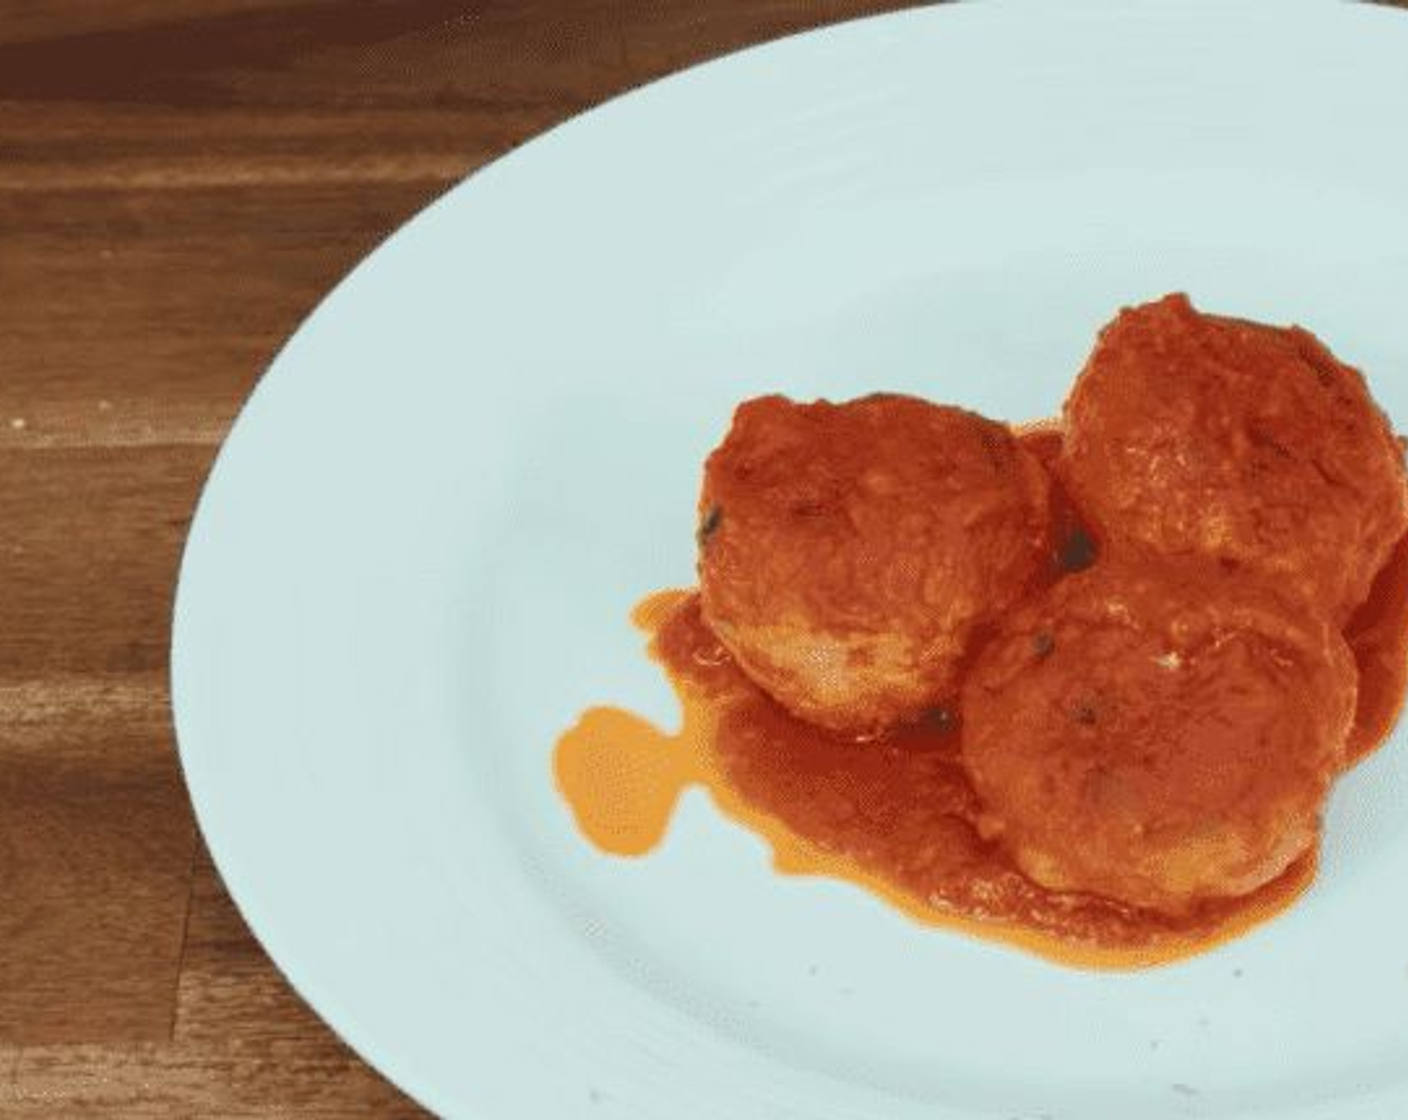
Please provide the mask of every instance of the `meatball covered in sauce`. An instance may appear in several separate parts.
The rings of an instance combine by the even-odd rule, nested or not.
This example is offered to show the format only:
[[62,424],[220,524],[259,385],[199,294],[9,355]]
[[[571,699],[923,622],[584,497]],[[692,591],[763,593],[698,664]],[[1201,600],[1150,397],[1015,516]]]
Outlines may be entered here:
[[704,618],[748,675],[793,715],[836,732],[863,737],[925,714],[954,696],[961,664],[978,629],[998,617],[1028,591],[1050,560],[1051,492],[1045,471],[1004,426],[967,411],[898,395],[876,395],[844,403],[799,403],[774,395],[739,405],[727,437],[707,461],[700,505],[700,588]]
[[1311,333],[1297,327],[1283,328],[1200,314],[1182,294],[1124,311],[1104,329],[1065,406],[1066,446],[1058,468],[1073,497],[1108,546],[1132,541],[1171,556],[1203,555],[1268,578],[1305,605],[1341,623],[1364,601],[1374,577],[1408,527],[1408,488],[1403,449],[1356,370],[1339,362]]
[[963,761],[986,808],[985,830],[1003,843],[1028,877],[1053,890],[1088,893],[1167,913],[1184,913],[1200,900],[1243,895],[1277,877],[1317,842],[1321,805],[1342,760],[1355,705],[1356,679],[1353,658],[1334,625],[1283,601],[1263,584],[1212,563],[1165,565],[1147,557],[1139,564],[1106,563],[1062,582],[1015,612],[981,653],[964,685]]

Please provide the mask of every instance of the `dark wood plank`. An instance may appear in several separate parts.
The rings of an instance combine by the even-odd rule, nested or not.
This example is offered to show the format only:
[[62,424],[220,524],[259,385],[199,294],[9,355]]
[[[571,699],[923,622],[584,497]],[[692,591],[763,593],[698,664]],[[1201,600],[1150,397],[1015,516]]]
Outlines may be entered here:
[[[375,192],[336,183],[294,186],[276,191],[247,186],[186,190],[0,191],[0,229],[6,249],[0,256],[0,332],[7,340],[0,389],[0,454],[55,447],[135,447],[194,443],[212,450],[277,348],[327,289],[405,217],[435,196],[436,183],[380,184]],[[41,514],[18,488],[27,473],[46,474],[43,462],[10,458],[0,479],[0,503],[10,501]],[[189,483],[168,511],[173,518],[186,515],[210,451],[186,458],[179,470]],[[114,468],[112,459],[89,459],[88,468]]]
[[140,25],[57,34],[24,42],[0,43],[0,99],[86,99],[194,104],[224,100],[222,76],[245,73],[253,78],[287,68],[310,55],[373,45],[444,23],[465,10],[463,0],[363,0],[356,5],[287,3],[275,6],[252,5],[185,13],[153,11]]
[[[121,3],[100,0],[0,0],[0,43],[9,44],[114,30],[201,16],[216,16],[231,12],[290,6],[290,0],[125,0]],[[304,0],[313,3],[336,3],[340,0]]]
[[193,825],[170,746],[164,678],[157,672],[99,681],[86,677],[57,677],[0,686],[0,864],[0,1044],[161,1040],[170,1036],[189,891]]
[[341,104],[347,107],[412,103],[452,111],[457,105],[591,104],[621,89],[719,53],[804,28],[910,5],[894,0],[754,0],[748,3],[660,3],[656,0],[515,0],[364,0],[355,6],[299,3],[145,21],[140,25],[0,45],[0,99],[211,105]]
[[[109,686],[108,675],[161,672],[166,664],[175,573],[189,518],[213,451],[212,447],[132,448],[118,454],[104,447],[0,452],[0,586],[11,592],[0,596],[0,681],[45,685],[53,678],[89,673],[99,678],[81,683],[96,690]],[[0,745],[0,761],[12,754],[9,736]],[[69,752],[59,743],[52,758],[56,765]],[[171,809],[182,808],[179,795]]]
[[191,815],[171,741],[165,671],[174,572],[189,513],[212,448],[160,448],[119,452],[101,447],[50,451],[0,450],[0,584],[8,593],[0,597],[0,737],[0,1042],[156,1040],[169,1036],[188,894],[193,833]]

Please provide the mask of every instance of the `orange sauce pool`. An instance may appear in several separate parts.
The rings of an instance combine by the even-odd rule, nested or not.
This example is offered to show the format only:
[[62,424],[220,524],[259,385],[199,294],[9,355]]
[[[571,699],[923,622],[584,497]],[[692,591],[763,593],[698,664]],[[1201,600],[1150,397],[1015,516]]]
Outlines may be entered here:
[[[944,716],[863,744],[835,736],[791,717],[746,677],[707,627],[693,591],[664,591],[646,598],[632,615],[636,625],[650,635],[650,654],[668,673],[682,706],[681,731],[669,735],[633,714],[611,707],[592,708],[559,739],[553,761],[557,785],[585,836],[599,849],[620,856],[643,856],[662,840],[681,792],[691,786],[704,787],[724,814],[769,842],[778,872],[839,878],[874,893],[920,922],[1007,944],[1076,968],[1145,968],[1196,954],[1238,936],[1286,909],[1315,878],[1314,854],[1299,859],[1277,880],[1242,898],[1213,901],[1179,918],[1143,911],[1103,898],[1049,891],[1024,877],[999,845],[983,839],[976,826],[979,802],[959,762],[962,729]],[[1396,722],[1408,677],[1408,544],[1399,545],[1346,634],[1360,667],[1360,693],[1349,758],[1356,762],[1382,743]],[[1090,563],[1092,545],[1058,494],[1056,566],[1070,570]],[[1026,429],[1022,441],[1047,462],[1060,450],[1060,430],[1044,425]]]

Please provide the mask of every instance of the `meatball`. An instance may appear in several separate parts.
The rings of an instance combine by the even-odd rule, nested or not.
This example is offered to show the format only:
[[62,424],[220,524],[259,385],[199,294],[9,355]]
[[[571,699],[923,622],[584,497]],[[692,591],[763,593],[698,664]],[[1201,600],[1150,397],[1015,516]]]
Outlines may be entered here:
[[1317,842],[1321,804],[1341,763],[1355,706],[1356,674],[1351,653],[1333,624],[1284,602],[1263,584],[1209,562],[1166,565],[1148,557],[1137,566],[1111,562],[1065,580],[1009,617],[978,658],[965,683],[962,700],[964,764],[984,805],[983,830],[1003,843],[1028,877],[1053,890],[1088,893],[1167,913],[1182,913],[1201,900],[1245,894],[1275,878]]
[[1124,311],[1104,329],[1065,406],[1067,441],[1057,471],[1107,546],[1133,541],[1166,554],[1200,554],[1262,574],[1312,608],[1343,623],[1364,598],[1395,543],[1408,529],[1408,500],[1403,449],[1356,370],[1338,362],[1314,336],[1297,326],[1284,329],[1198,313],[1182,294]]
[[1011,606],[1050,565],[1051,493],[1046,472],[1005,427],[970,412],[898,395],[875,395],[845,403],[797,403],[776,395],[740,404],[727,437],[707,461],[700,505],[700,589],[704,618],[746,673],[792,714],[824,728],[860,738],[922,716],[955,695],[958,670],[977,630]]

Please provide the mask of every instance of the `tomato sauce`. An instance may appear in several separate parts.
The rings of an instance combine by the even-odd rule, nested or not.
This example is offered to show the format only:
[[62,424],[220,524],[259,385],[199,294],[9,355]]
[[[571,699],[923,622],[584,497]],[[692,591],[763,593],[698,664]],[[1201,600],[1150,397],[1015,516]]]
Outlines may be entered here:
[[[978,826],[979,802],[960,763],[962,727],[950,714],[936,711],[928,721],[864,743],[838,737],[796,719],[771,700],[740,670],[703,621],[696,592],[667,590],[647,598],[634,613],[635,624],[651,635],[650,652],[668,673],[682,705],[683,727],[673,736],[618,708],[593,708],[559,739],[554,761],[556,782],[585,836],[601,850],[623,856],[643,856],[661,841],[680,793],[693,784],[707,789],[722,813],[769,841],[779,872],[840,878],[868,890],[919,921],[1014,946],[1068,966],[1140,969],[1208,950],[1277,915],[1296,899],[1316,874],[1314,854],[1301,857],[1281,877],[1244,897],[1210,901],[1179,917],[1139,910],[1101,897],[1054,892],[1026,879],[999,845],[984,838]],[[1401,543],[1346,632],[1360,669],[1360,697],[1349,757],[1359,760],[1386,739],[1397,717],[1408,677],[1408,544]],[[1058,495],[1052,579],[1093,562],[1095,546],[1065,498]],[[1049,464],[1060,451],[1061,435],[1051,424],[1025,430],[1022,441]]]

